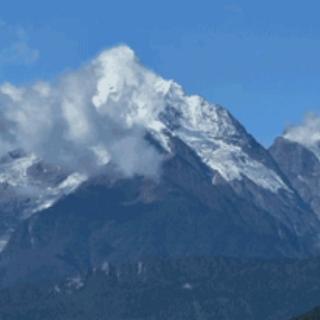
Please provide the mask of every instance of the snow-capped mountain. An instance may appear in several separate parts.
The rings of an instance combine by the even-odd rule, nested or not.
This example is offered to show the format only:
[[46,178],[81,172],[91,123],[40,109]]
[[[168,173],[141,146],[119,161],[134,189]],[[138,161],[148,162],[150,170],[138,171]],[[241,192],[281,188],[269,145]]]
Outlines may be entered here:
[[[31,188],[39,191],[28,197],[28,205],[17,212],[18,216],[30,215],[16,227],[2,255],[0,266],[3,283],[8,284],[19,278],[32,278],[42,270],[47,270],[44,276],[52,277],[71,274],[74,270],[98,266],[108,261],[140,260],[149,257],[174,257],[200,255],[220,255],[268,258],[275,257],[305,257],[319,252],[319,236],[320,222],[313,210],[303,201],[289,180],[270,155],[227,110],[220,106],[209,103],[199,96],[188,96],[175,81],[164,79],[142,66],[130,48],[121,46],[102,53],[82,70],[68,76],[61,90],[46,84],[45,96],[41,93],[41,108],[47,102],[49,113],[51,105],[62,112],[55,125],[47,124],[48,117],[40,117],[39,131],[46,137],[48,127],[52,126],[55,144],[40,137],[35,144],[22,141],[22,148],[35,148],[34,152],[11,158],[2,164],[2,185],[10,185],[10,194],[24,194],[18,191]],[[17,107],[30,99],[28,89],[35,105],[38,88],[11,88],[3,93]],[[44,142],[55,148],[64,152],[48,159]],[[15,114],[9,113],[10,121],[23,133],[26,127],[16,120]],[[48,160],[58,164],[47,166]],[[72,162],[73,172],[68,171]]]
[[[110,160],[117,161],[116,147],[105,141],[114,139],[119,143],[119,135],[110,135],[106,128],[111,125],[114,132],[127,130],[134,135],[133,128],[138,127],[153,134],[167,151],[170,149],[168,135],[177,136],[194,150],[209,167],[218,172],[227,181],[241,180],[244,176],[262,188],[275,192],[282,189],[290,191],[283,179],[272,167],[270,159],[264,164],[257,154],[250,154],[250,149],[246,149],[254,141],[237,121],[223,108],[207,102],[199,96],[188,96],[178,84],[171,80],[166,80],[141,65],[132,50],[124,45],[102,53],[86,67],[67,76],[61,82],[61,87],[43,83],[22,89],[8,84],[0,87],[0,97],[4,102],[4,115],[10,136],[18,132],[13,140],[17,140],[20,148],[29,149],[41,159],[49,154],[51,163],[61,149],[67,154],[68,149],[75,151],[88,148],[104,165]],[[25,139],[24,134],[30,130],[28,122],[34,120],[33,137]],[[61,117],[55,117],[53,113],[61,112]],[[51,148],[60,150],[52,153]],[[50,145],[52,139],[56,145]],[[11,123],[16,125],[10,129]],[[51,117],[53,124],[48,121]]]
[[[250,148],[254,141],[240,124],[222,107],[209,103],[199,96],[189,96],[185,94],[181,86],[173,81],[164,79],[141,66],[132,50],[127,47],[119,47],[101,54],[95,63],[101,65],[105,72],[104,76],[97,81],[98,93],[93,98],[96,107],[103,113],[112,116],[114,112],[120,113],[121,118],[129,127],[135,124],[141,125],[156,136],[166,150],[170,151],[170,142],[168,136],[172,135],[178,137],[197,153],[204,163],[210,167],[213,171],[217,171],[226,181],[240,180],[245,177],[260,187],[273,192],[281,190],[292,191],[280,175],[272,166],[272,162],[251,152]],[[116,109],[114,105],[126,105],[124,107]]]
[[[135,54],[131,49],[124,45],[102,53],[93,63],[94,68],[98,68],[100,72],[96,85],[97,89],[92,99],[94,107],[98,110],[99,114],[116,119],[126,127],[140,126],[153,135],[170,155],[170,137],[175,137],[181,140],[195,152],[204,164],[212,170],[212,183],[218,183],[225,182],[232,186],[234,191],[245,198],[251,196],[256,205],[261,207],[290,228],[295,228],[298,233],[301,226],[301,214],[292,209],[291,215],[287,215],[287,206],[298,207],[295,192],[266,150],[251,137],[237,120],[223,107],[209,103],[199,96],[194,95],[190,96],[185,93],[180,85],[171,80],[166,80],[142,66]],[[278,202],[277,208],[269,202],[271,198]]]
[[1,212],[0,225],[0,251],[4,248],[11,234],[22,219],[26,219],[36,213],[49,207],[59,199],[75,190],[86,178],[85,176],[77,173],[68,173],[61,168],[56,166],[51,166],[44,163],[33,154],[27,154],[19,150],[15,150],[0,159],[0,208]]
[[[96,109],[97,115],[103,119],[110,118],[122,128],[128,129],[137,126],[152,134],[170,155],[170,137],[177,137],[190,147],[212,171],[213,184],[222,180],[233,185],[239,191],[239,183],[245,181],[266,191],[276,194],[281,191],[289,194],[293,192],[264,150],[224,108],[207,102],[199,96],[188,96],[178,84],[171,80],[164,79],[142,66],[132,50],[124,45],[104,52],[93,61],[89,66],[97,75],[91,79],[95,88],[91,93],[92,109]],[[60,196],[73,190],[86,179],[86,175],[76,171],[66,175],[66,169],[58,165],[50,166],[37,155],[33,153],[18,155],[11,154],[0,163],[0,183],[6,196],[2,197],[5,202],[8,197],[14,199],[21,217],[51,206]],[[6,85],[1,88],[2,95],[11,101],[18,101],[18,105],[23,105],[29,98],[27,89]],[[53,89],[49,85],[39,84],[31,90],[34,104],[34,95],[46,96],[44,103],[52,103],[50,93]],[[105,165],[110,159],[110,149],[98,144],[92,146],[100,158]],[[88,113],[76,117],[76,128],[86,125]],[[74,107],[70,104],[63,110],[68,115]],[[80,78],[88,75],[81,73]],[[124,158],[120,149],[120,158]],[[94,125],[101,125],[97,120]],[[129,150],[127,145],[122,147]]]

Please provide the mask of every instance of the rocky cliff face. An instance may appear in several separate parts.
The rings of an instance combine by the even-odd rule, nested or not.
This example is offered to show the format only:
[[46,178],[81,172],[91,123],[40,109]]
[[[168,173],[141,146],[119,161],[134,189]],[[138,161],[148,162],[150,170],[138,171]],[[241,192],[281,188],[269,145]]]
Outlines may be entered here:
[[294,187],[299,193],[303,200],[310,205],[320,218],[320,196],[319,192],[320,184],[320,160],[317,155],[313,150],[302,144],[283,137],[278,138],[270,149],[270,152],[279,165],[279,166]]

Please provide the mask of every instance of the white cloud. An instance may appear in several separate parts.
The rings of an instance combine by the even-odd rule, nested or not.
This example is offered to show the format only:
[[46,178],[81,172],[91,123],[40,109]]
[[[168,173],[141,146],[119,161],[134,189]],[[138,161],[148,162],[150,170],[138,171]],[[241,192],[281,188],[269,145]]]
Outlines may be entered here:
[[38,59],[39,55],[39,51],[30,45],[27,33],[23,28],[10,25],[0,20],[0,64],[5,66],[14,64],[15,65],[26,65],[34,63]]
[[64,75],[54,83],[39,82],[29,86],[18,87],[8,83],[0,85],[0,154],[12,149],[19,148],[34,154],[48,162],[65,166],[72,170],[89,174],[99,169],[101,165],[111,160],[123,175],[132,176],[136,174],[154,176],[158,174],[162,156],[145,139],[144,121],[149,121],[145,111],[150,111],[159,104],[154,88],[154,83],[158,78],[150,71],[140,65],[131,49],[121,46],[104,52],[87,65],[77,70]]
[[289,127],[286,131],[284,135],[285,138],[307,146],[312,146],[316,144],[320,144],[320,116],[314,113],[310,113],[305,116],[304,122],[299,125]]

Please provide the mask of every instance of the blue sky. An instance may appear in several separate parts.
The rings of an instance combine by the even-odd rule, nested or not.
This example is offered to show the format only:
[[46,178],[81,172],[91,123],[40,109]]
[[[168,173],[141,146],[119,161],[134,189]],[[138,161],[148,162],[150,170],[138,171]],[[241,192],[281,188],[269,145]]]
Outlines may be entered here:
[[320,2],[312,0],[304,1],[273,0],[265,1],[248,0],[238,1],[191,0],[187,1],[120,0],[114,1],[103,0],[61,1],[12,0],[1,3],[0,22],[0,82],[26,83],[41,79],[53,79],[63,72],[83,64],[103,49],[125,42],[134,49],[144,64],[167,78],[172,78],[184,86],[187,92],[201,94],[209,100],[225,106],[266,146],[289,125],[301,121],[305,112],[320,112],[320,18]]

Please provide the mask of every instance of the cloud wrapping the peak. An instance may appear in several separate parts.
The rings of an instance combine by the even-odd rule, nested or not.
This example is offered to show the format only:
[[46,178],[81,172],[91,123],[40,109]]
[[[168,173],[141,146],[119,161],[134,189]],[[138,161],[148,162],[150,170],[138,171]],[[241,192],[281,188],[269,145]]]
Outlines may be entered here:
[[95,59],[84,67],[64,75],[54,83],[39,82],[29,86],[17,87],[11,84],[6,83],[0,86],[0,154],[4,154],[10,150],[20,148],[35,155],[48,162],[64,166],[72,170],[91,174],[110,161],[126,176],[132,176],[137,174],[154,176],[158,174],[162,158],[155,149],[145,139],[146,130],[143,122],[148,120],[144,111],[162,103],[155,92],[153,85],[158,81],[158,77],[140,65],[131,48],[121,46],[103,52]]
[[306,146],[313,146],[320,143],[320,116],[314,113],[308,113],[305,118],[303,122],[299,125],[289,127],[284,133],[284,137],[289,140],[299,143]]

